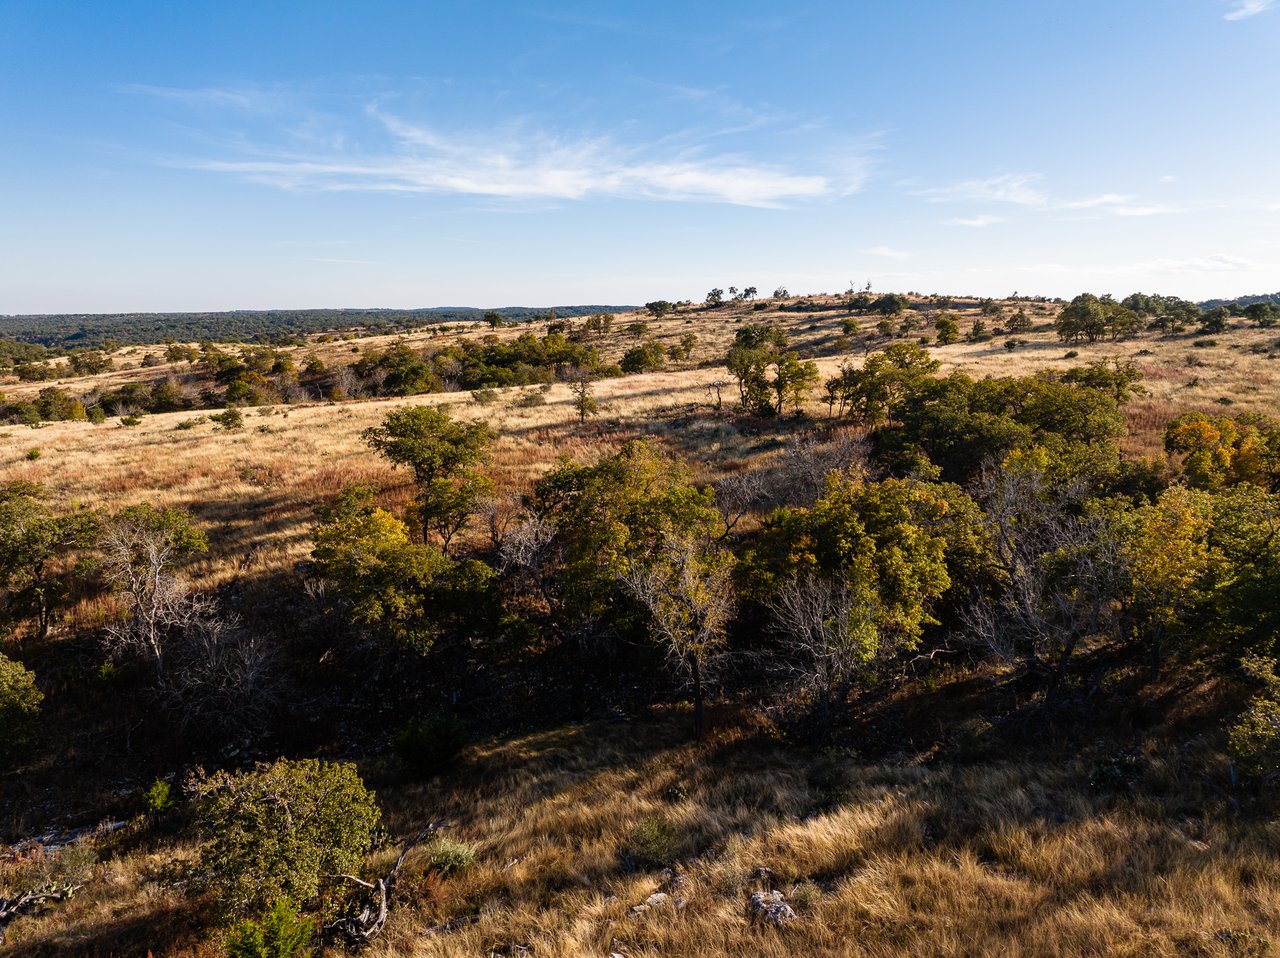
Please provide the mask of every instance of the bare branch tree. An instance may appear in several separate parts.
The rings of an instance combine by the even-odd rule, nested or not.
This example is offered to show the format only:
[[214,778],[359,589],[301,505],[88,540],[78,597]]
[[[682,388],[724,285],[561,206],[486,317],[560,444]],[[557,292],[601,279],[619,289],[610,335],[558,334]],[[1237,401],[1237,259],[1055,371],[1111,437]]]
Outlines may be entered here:
[[822,726],[829,731],[834,708],[843,704],[860,676],[865,673],[876,659],[890,651],[882,648],[876,621],[879,604],[874,590],[864,583],[842,576],[805,575],[791,579],[781,586],[768,605],[780,634],[788,668],[797,684],[815,696]]
[[1021,662],[1026,669],[1046,675],[1051,701],[1069,662],[1084,640],[1112,631],[1124,565],[1121,543],[1113,524],[1105,517],[1079,508],[1086,491],[1077,484],[1054,487],[1035,469],[987,467],[979,480],[979,489],[992,525],[996,554],[1004,574],[1004,587],[996,596],[984,599],[966,612],[963,620],[971,633],[1004,661]]
[[656,554],[639,563],[633,563],[623,576],[625,587],[649,610],[651,633],[662,644],[672,669],[687,680],[693,687],[695,737],[703,735],[704,685],[709,671],[723,650],[726,627],[735,609],[731,562],[728,554],[690,537],[665,536]]

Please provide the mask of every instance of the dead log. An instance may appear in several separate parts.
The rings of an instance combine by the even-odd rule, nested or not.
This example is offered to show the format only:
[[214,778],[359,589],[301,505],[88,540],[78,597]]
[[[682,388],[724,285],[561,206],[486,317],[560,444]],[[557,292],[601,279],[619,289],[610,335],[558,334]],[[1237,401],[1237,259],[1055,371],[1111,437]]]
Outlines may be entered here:
[[4,943],[7,927],[18,917],[36,912],[50,904],[70,899],[83,886],[79,884],[66,883],[47,885],[35,890],[29,890],[11,898],[0,898],[0,946]]
[[389,914],[390,902],[399,872],[411,850],[445,825],[444,821],[436,821],[427,826],[406,843],[397,859],[387,874],[371,882],[349,875],[333,875],[327,877],[349,881],[365,889],[365,893],[352,905],[347,914],[325,927],[325,936],[331,940],[339,940],[348,945],[358,947],[368,944],[382,932]]

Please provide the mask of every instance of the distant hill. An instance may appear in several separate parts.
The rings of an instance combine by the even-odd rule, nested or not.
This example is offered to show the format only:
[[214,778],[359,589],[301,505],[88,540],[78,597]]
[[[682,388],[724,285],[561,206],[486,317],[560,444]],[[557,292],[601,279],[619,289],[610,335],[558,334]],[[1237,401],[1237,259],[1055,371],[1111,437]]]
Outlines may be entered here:
[[1280,292],[1275,293],[1242,296],[1231,299],[1213,299],[1204,301],[1199,304],[1202,309],[1207,310],[1222,306],[1229,306],[1234,304],[1243,307],[1260,302],[1270,302],[1280,307]]
[[[312,333],[358,328],[386,332],[434,324],[482,319],[489,310],[472,307],[437,307],[414,309],[318,309],[205,312],[16,315],[0,317],[0,337],[56,348],[98,347],[111,340],[119,344],[146,344],[169,340],[196,341],[285,342]],[[601,312],[622,312],[637,308],[632,306],[578,305],[547,307],[512,306],[495,309],[508,322],[522,322],[544,317],[550,309],[559,317],[575,317]]]

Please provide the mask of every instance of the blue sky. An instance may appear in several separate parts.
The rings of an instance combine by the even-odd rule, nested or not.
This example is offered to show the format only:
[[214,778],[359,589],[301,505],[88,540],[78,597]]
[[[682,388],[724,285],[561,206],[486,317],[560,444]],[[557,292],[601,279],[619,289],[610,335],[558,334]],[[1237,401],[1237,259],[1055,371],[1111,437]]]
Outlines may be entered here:
[[981,294],[1161,291],[1195,298],[1280,290],[1280,4],[1272,0],[904,0],[896,2],[376,2],[83,2],[0,0],[0,313],[301,307],[620,303],[701,297],[714,285],[832,292],[870,281],[876,289]]

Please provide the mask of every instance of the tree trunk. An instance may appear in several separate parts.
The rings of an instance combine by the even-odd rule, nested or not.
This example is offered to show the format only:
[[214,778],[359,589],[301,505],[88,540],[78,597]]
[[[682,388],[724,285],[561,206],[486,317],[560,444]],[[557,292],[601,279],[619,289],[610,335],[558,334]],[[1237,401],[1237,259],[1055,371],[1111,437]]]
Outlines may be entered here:
[[697,657],[693,657],[692,676],[694,687],[694,720],[695,738],[701,741],[704,731],[704,704],[703,685],[701,671],[701,664]]

